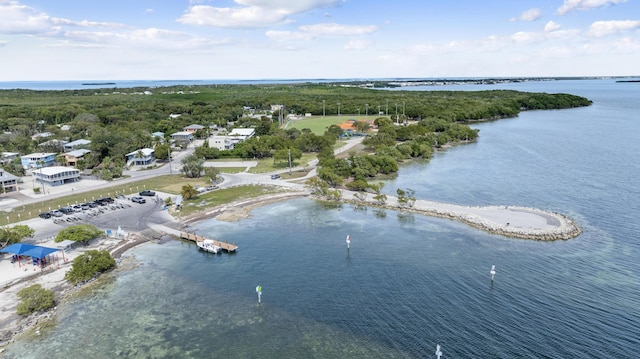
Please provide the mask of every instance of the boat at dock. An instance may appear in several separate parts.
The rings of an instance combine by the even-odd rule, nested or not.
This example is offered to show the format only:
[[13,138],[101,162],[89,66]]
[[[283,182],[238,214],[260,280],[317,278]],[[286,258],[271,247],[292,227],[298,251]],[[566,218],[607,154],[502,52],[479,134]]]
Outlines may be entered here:
[[180,232],[179,237],[185,239],[196,242],[198,245],[198,247],[201,247],[200,243],[206,241],[211,241],[214,245],[218,247],[222,250],[231,253],[236,251],[239,247],[234,243],[230,243],[217,240],[209,239],[194,233]]
[[221,247],[216,245],[213,240],[209,239],[204,239],[204,240],[196,242],[197,246],[201,249],[208,252],[217,254],[221,252]]

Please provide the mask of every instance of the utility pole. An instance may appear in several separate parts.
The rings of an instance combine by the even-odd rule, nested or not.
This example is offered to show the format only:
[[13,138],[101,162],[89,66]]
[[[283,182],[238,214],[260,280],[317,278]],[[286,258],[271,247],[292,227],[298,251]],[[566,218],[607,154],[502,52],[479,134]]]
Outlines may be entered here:
[[396,109],[395,114],[396,112],[396,121],[399,125],[398,112],[398,104],[396,103],[395,105]]

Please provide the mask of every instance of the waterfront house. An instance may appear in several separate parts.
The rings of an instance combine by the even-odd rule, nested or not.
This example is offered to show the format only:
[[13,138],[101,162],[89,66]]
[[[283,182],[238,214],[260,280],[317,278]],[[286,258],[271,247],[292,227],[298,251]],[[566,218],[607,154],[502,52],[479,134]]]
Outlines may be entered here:
[[30,169],[44,167],[48,167],[53,165],[56,157],[56,153],[34,153],[22,156],[21,157],[21,163],[24,169]]
[[2,193],[19,191],[18,190],[18,177],[0,168],[0,184],[2,189]]
[[80,180],[80,171],[76,169],[67,167],[57,166],[52,167],[40,168],[32,172],[34,179],[39,182],[45,184],[49,186],[55,186],[78,181]]
[[151,164],[155,161],[154,150],[149,148],[142,148],[142,149],[134,151],[126,155],[127,166],[133,165],[142,166],[146,166]]

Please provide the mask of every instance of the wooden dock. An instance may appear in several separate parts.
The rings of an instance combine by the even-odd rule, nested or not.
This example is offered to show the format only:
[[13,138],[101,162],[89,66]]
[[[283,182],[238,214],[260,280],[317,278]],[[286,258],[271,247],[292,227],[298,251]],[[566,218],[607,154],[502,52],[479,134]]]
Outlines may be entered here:
[[[213,240],[214,244],[215,245],[228,252],[234,252],[238,249],[237,245],[226,242],[222,242],[217,240]],[[184,232],[180,232],[180,238],[189,240],[197,242],[200,242],[209,238],[206,238],[202,236],[196,234]]]

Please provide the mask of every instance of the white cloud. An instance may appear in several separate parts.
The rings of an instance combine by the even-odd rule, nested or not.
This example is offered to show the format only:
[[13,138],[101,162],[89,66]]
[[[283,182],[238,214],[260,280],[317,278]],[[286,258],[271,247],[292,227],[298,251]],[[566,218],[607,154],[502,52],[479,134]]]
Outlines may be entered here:
[[362,50],[370,47],[373,45],[373,41],[360,39],[351,39],[346,45],[345,43],[344,49],[347,50]]
[[293,1],[289,0],[235,0],[235,2],[241,5],[252,7],[269,8],[279,9],[292,14],[305,12],[317,8],[321,8],[334,6],[339,2],[336,0],[297,0]]
[[597,21],[591,24],[588,34],[595,37],[601,37],[622,32],[638,29],[640,29],[640,21],[636,20],[612,20],[610,21]]
[[344,36],[356,36],[369,34],[378,30],[378,27],[374,25],[359,26],[355,25],[344,25],[333,23],[324,23],[320,24],[299,26],[299,29],[316,37],[337,36],[341,37]]
[[25,5],[21,5],[15,1],[0,1],[0,34],[8,34],[49,35],[60,33],[61,28],[65,26],[82,27],[121,28],[123,24],[104,22],[97,22],[85,20],[77,21],[69,19],[52,17],[33,8]]
[[145,8],[145,13],[150,14],[155,12],[155,10],[151,8],[147,8],[146,10]]
[[510,36],[511,40],[517,43],[531,43],[543,41],[545,38],[543,34],[542,33],[534,32],[518,32]]
[[[309,41],[321,37],[346,37],[366,35],[378,30],[377,26],[370,25],[364,26],[344,25],[333,23],[321,23],[323,24],[307,25],[298,27],[298,31],[268,31],[264,34],[272,40],[280,42],[300,42]],[[352,39],[343,48],[346,50],[354,50],[367,48],[373,44],[372,40]],[[287,51],[291,48],[285,48]]]
[[5,34],[41,34],[49,31],[53,25],[52,19],[47,15],[37,11],[29,6],[21,5],[14,1],[5,1],[0,3],[0,33]]
[[564,0],[564,4],[557,9],[556,13],[560,15],[564,15],[575,10],[587,11],[592,9],[601,7],[609,5],[614,5],[628,1],[626,0]]
[[278,24],[291,22],[290,16],[295,14],[307,12],[317,8],[321,8],[335,6],[339,0],[297,0],[293,1],[287,0],[235,0],[236,4],[241,5],[234,7],[216,7],[205,5],[195,5],[190,7],[177,21],[185,24],[229,28],[248,28],[265,27]]
[[515,18],[512,18],[511,21],[534,21],[538,19],[542,16],[541,10],[537,8],[532,8],[521,13],[519,17]]
[[312,40],[313,36],[308,33],[296,31],[268,31],[264,34],[271,39],[277,41],[285,42],[296,41],[305,41]]
[[544,28],[544,31],[547,32],[551,32],[559,30],[561,27],[561,25],[552,21],[548,21],[550,22],[547,22]]

